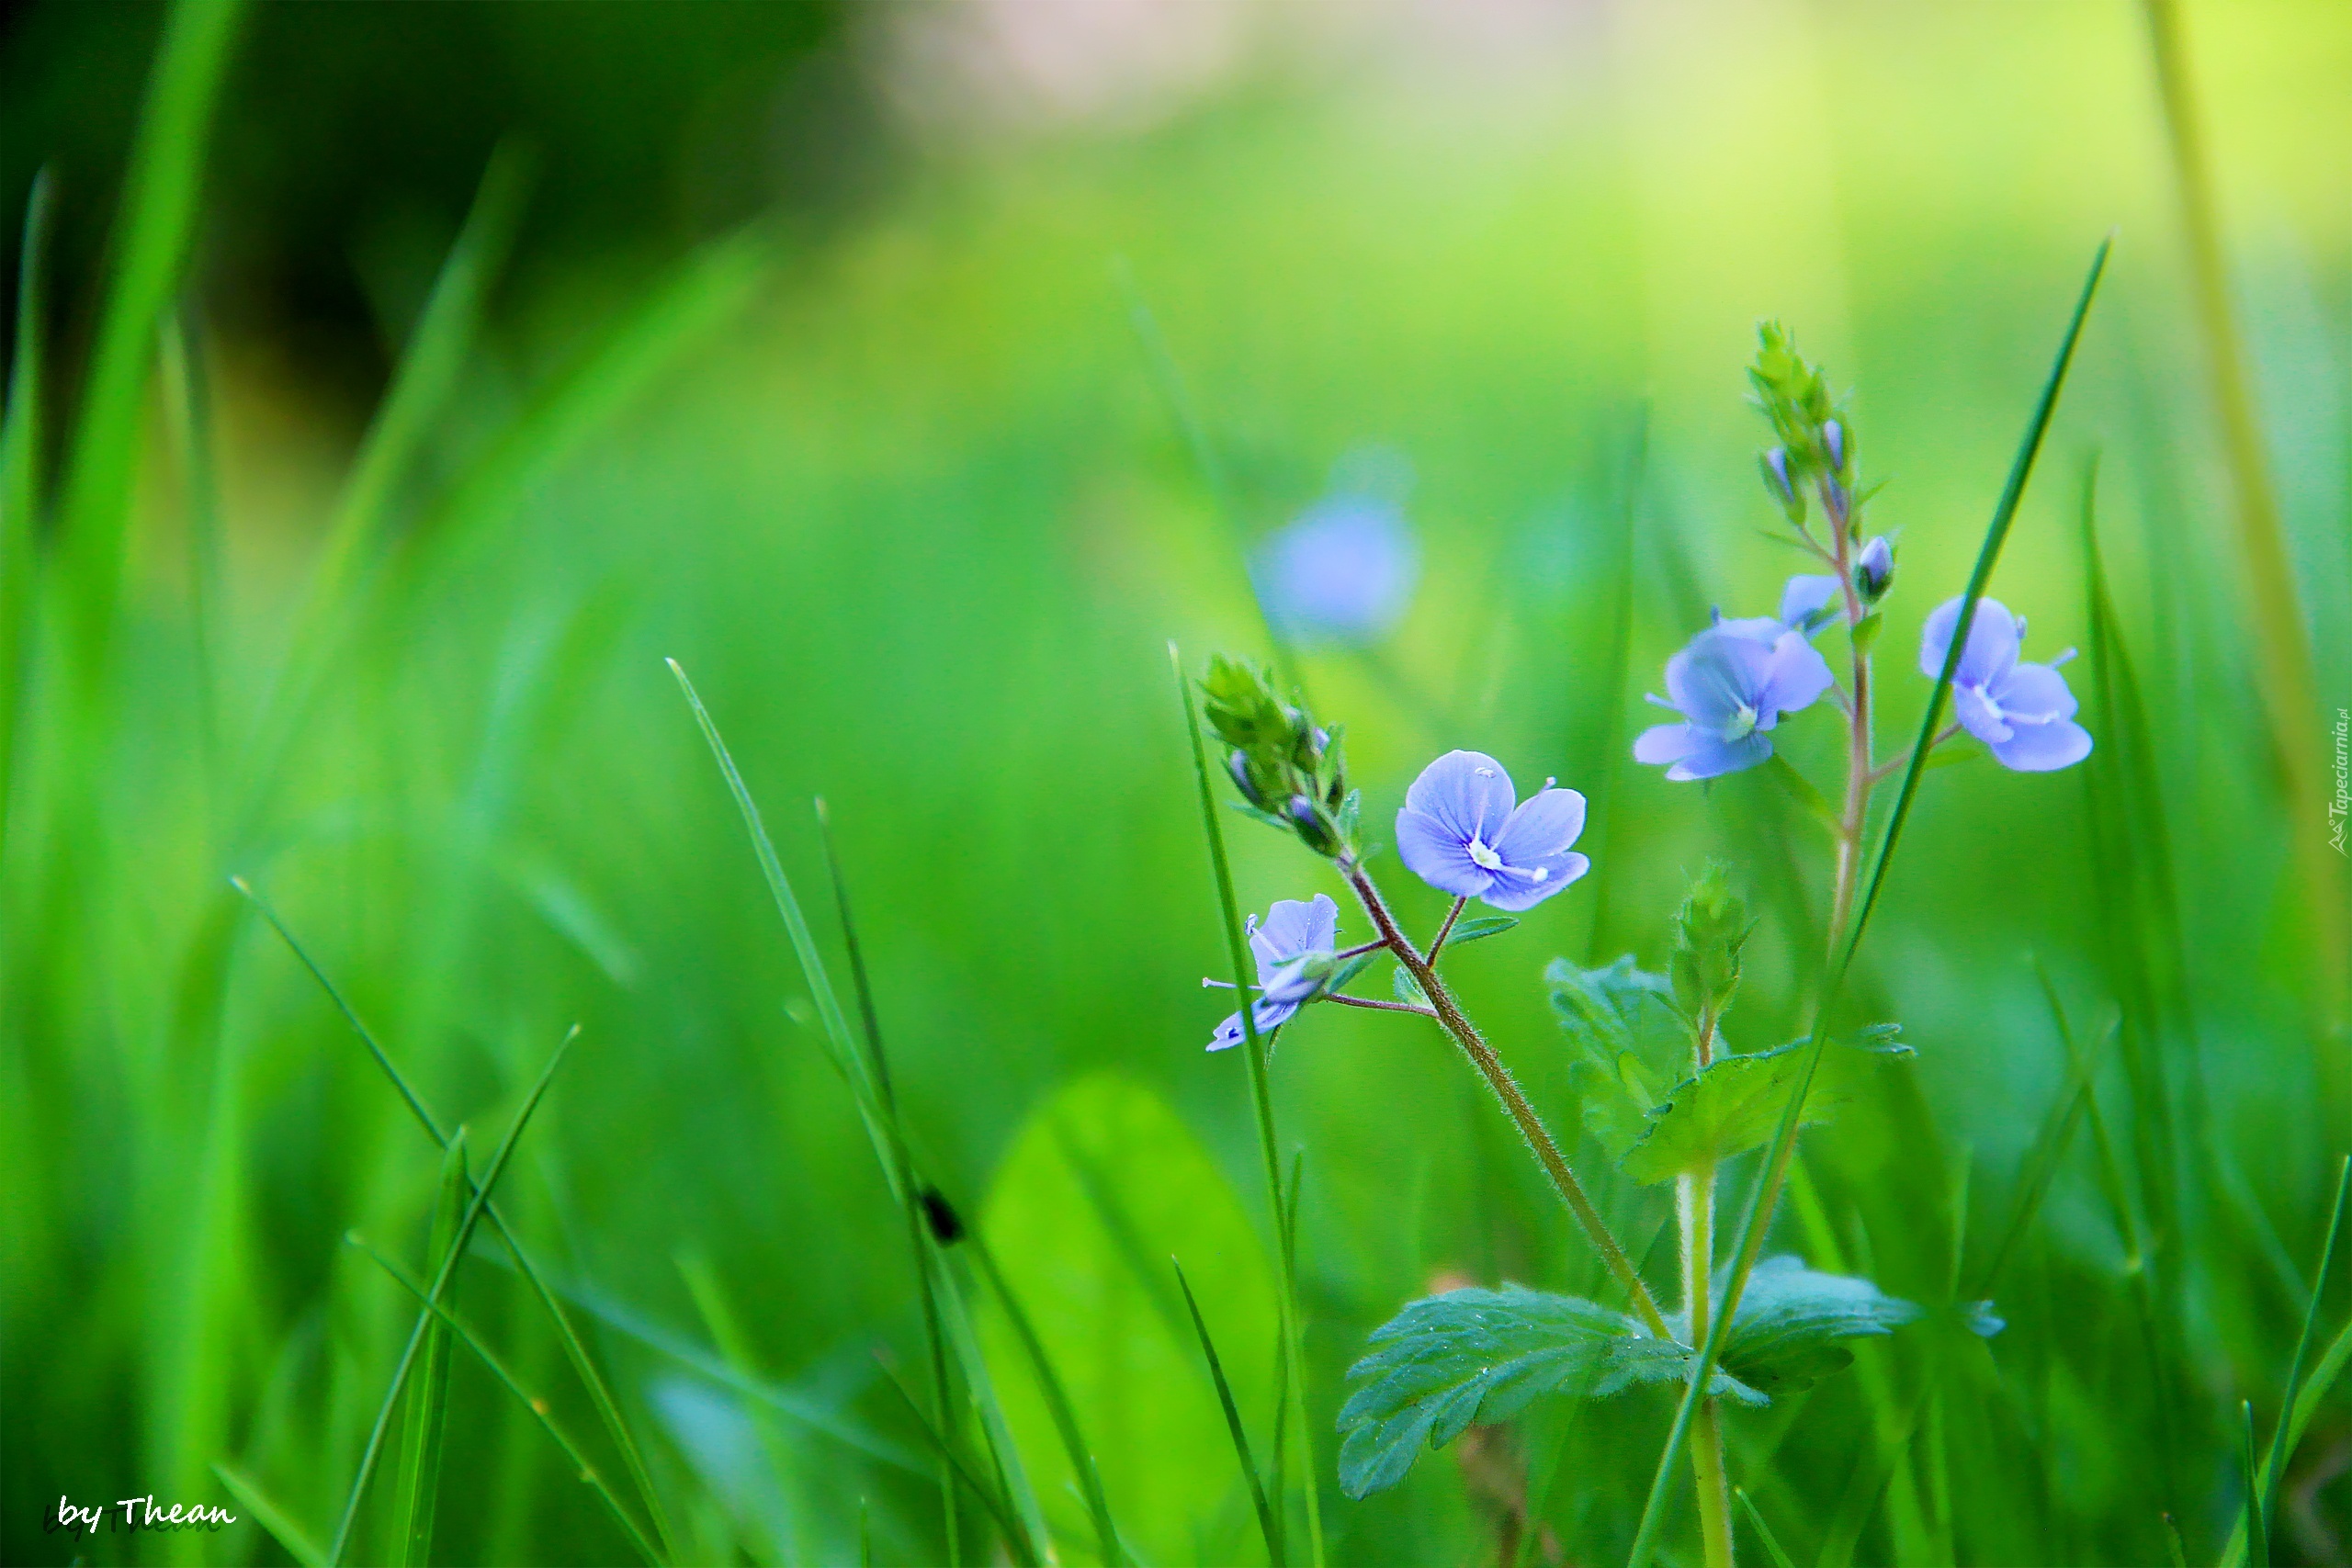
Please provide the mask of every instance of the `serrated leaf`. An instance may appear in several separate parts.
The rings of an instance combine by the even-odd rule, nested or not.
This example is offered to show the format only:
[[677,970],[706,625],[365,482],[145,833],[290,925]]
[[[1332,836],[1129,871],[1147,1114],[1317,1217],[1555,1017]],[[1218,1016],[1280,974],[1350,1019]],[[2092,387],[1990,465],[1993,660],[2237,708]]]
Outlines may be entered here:
[[1795,1256],[1780,1256],[1762,1260],[1752,1269],[1721,1355],[1721,1365],[1742,1383],[1770,1395],[1802,1389],[1850,1365],[1853,1353],[1838,1341],[1860,1337],[1883,1335],[1923,1315],[1917,1304],[1886,1295],[1870,1280],[1827,1274],[1810,1269]]
[[[1653,1183],[1715,1165],[1770,1141],[1775,1133],[1788,1098],[1803,1070],[1804,1055],[1797,1045],[1784,1045],[1768,1053],[1721,1056],[1702,1072],[1676,1086],[1656,1107],[1641,1137],[1621,1156],[1624,1172],[1635,1181]],[[1845,1099],[1817,1074],[1804,1107],[1804,1124],[1825,1122]]]
[[1453,946],[1502,933],[1521,923],[1516,916],[1485,916],[1458,921],[1447,939],[1447,946]]
[[[1411,1303],[1370,1336],[1371,1351],[1350,1369],[1349,1378],[1363,1382],[1340,1411],[1341,1487],[1355,1499],[1396,1484],[1424,1450],[1442,1446],[1472,1424],[1504,1420],[1542,1393],[1598,1399],[1640,1383],[1678,1382],[1687,1377],[1693,1353],[1687,1345],[1653,1336],[1633,1319],[1590,1302],[1507,1284],[1499,1290],[1464,1289]],[[1750,1404],[1763,1404],[1762,1395],[1719,1369],[1711,1386],[1717,1394]]]
[[1581,1100],[1583,1123],[1614,1158],[1623,1159],[1645,1129],[1658,1094],[1657,1083],[1671,1083],[1681,1072],[1688,1048],[1681,1027],[1671,1012],[1669,983],[1663,976],[1639,970],[1629,954],[1602,968],[1584,969],[1560,958],[1546,968],[1545,976],[1554,1006],[1579,1057],[1571,1065],[1571,1083]]

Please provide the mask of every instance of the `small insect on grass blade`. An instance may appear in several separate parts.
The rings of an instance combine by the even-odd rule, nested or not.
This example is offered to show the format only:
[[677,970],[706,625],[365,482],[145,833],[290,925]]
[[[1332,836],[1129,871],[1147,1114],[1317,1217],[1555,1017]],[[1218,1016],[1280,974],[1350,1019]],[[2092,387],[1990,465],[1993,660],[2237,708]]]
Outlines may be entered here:
[[314,1540],[294,1521],[289,1514],[267,1496],[248,1476],[224,1462],[215,1461],[210,1468],[232,1498],[301,1568],[324,1568],[326,1557]]
[[1179,1259],[1170,1260],[1216,1390],[1238,1461],[1247,1484],[1273,1568],[1283,1568],[1285,1558],[1282,1534],[1249,1448],[1245,1427],[1209,1331]]
[[657,1568],[664,1559],[621,1505],[607,1483],[572,1439],[553,1418],[546,1400],[530,1394],[509,1367],[441,1302],[428,1302],[424,1285],[355,1232],[345,1237],[348,1243],[367,1254],[424,1308],[430,1311],[447,1331],[476,1356],[498,1382],[520,1401],[565,1456],[573,1472],[591,1487],[639,1555]]
[[[447,1325],[437,1315],[426,1333],[422,1371],[411,1389],[404,1425],[398,1534],[406,1565],[420,1568],[430,1560],[447,1401],[451,1339]],[[447,1147],[430,1237],[428,1261],[436,1270],[448,1259],[469,1191],[464,1128],[460,1127]],[[454,1289],[441,1304],[453,1304]]]
[[464,1212],[448,1252],[445,1255],[426,1293],[426,1310],[421,1313],[399,1359],[368,1440],[328,1555],[331,1563],[344,1562],[356,1517],[381,1454],[385,1434],[429,1325],[435,1320],[430,1309],[442,1299],[503,1171],[528,1122],[580,1032],[576,1024],[568,1031],[524,1100]]
[[2111,250],[2111,235],[2098,245],[2061,344],[2016,452],[1964,592],[1951,648],[1939,673],[1863,893],[1822,987],[1809,1047],[1742,1218],[1722,1303],[1713,1318],[1682,1393],[1646,1497],[1628,1560],[1628,1568],[1648,1568],[1665,1513],[1666,1499],[1700,1404],[1764,1240],[1766,1225],[1784,1182],[1803,1108],[1830,1034],[1844,980],[1874,908],[1935,738],[1973,623],[2035,465]]

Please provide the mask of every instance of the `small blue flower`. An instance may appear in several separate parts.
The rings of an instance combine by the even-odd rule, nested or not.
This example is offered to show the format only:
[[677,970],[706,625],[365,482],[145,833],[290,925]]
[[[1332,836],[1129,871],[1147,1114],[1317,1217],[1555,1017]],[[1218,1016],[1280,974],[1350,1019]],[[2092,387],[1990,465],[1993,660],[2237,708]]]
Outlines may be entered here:
[[[1259,997],[1251,1003],[1258,1034],[1261,1040],[1317,996],[1331,974],[1337,934],[1337,905],[1329,896],[1318,894],[1309,902],[1276,900],[1261,924],[1253,914],[1248,920],[1249,942],[1257,964]],[[1220,1023],[1206,1049],[1213,1052],[1241,1044],[1246,1038],[1241,1015],[1237,1011]],[[1216,986],[1223,983],[1208,979],[1204,985]]]
[[1832,575],[1792,575],[1786,582],[1778,615],[1725,619],[1717,615],[1715,624],[1718,628],[1762,641],[1770,646],[1784,632],[1796,631],[1809,637],[1835,618],[1828,608],[1838,592],[1838,579]]
[[1371,493],[1350,490],[1327,495],[1260,545],[1251,562],[1252,583],[1275,630],[1287,641],[1365,646],[1385,639],[1407,610],[1418,580],[1419,561],[1415,538],[1396,502]]
[[[2092,737],[2072,718],[2078,705],[2058,668],[2075,655],[2070,648],[2046,665],[2018,662],[2027,622],[1995,600],[1980,598],[1951,687],[1957,718],[1969,733],[1986,744],[1998,762],[2017,772],[2055,771],[2080,761],[2092,749]],[[1953,598],[1929,614],[1922,630],[1920,668],[1931,679],[1939,676],[1957,626],[1962,598]]]
[[1829,666],[1799,629],[1782,629],[1771,640],[1728,622],[1698,635],[1667,662],[1666,680],[1671,700],[1651,696],[1648,700],[1683,714],[1685,722],[1655,726],[1637,738],[1633,752],[1639,762],[1668,765],[1667,778],[1677,781],[1703,779],[1740,771],[1762,762],[1773,753],[1768,735],[1781,716],[1809,705],[1834,683]]
[[1585,823],[1586,801],[1578,792],[1549,786],[1520,804],[1510,776],[1493,758],[1475,751],[1453,750],[1431,762],[1411,785],[1396,822],[1397,849],[1408,868],[1433,886],[1459,897],[1475,897],[1500,910],[1521,912],[1560,891],[1589,870],[1589,857],[1570,852]]

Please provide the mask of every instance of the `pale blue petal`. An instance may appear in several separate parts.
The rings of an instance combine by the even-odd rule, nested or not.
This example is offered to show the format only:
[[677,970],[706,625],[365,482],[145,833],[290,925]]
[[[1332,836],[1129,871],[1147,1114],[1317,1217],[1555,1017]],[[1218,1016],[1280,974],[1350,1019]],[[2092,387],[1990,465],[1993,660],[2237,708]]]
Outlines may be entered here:
[[1755,694],[1754,705],[1759,714],[1758,723],[1768,728],[1781,715],[1802,710],[1821,696],[1834,682],[1834,675],[1826,659],[1797,631],[1784,633],[1774,644],[1764,679]]
[[2017,664],[2007,679],[1990,694],[2012,724],[2037,724],[2072,717],[2079,706],[2063,675],[2052,666],[2038,664]]
[[1465,839],[1432,816],[1409,806],[1399,811],[1396,823],[1396,842],[1399,854],[1407,867],[1430,886],[1457,896],[1481,896],[1493,882],[1492,874],[1476,865],[1468,855]]
[[1736,741],[1726,742],[1713,735],[1699,735],[1699,742],[1667,772],[1668,780],[1683,782],[1729,774],[1761,763],[1773,753],[1770,739],[1762,733],[1751,733]]
[[1998,708],[1979,687],[1972,684],[1953,688],[1955,715],[1968,733],[1990,745],[2007,740],[2013,732]]
[[1506,821],[1490,846],[1509,866],[1531,868],[1567,850],[1577,839],[1585,823],[1587,804],[1582,794],[1570,789],[1546,788],[1519,806]]
[[1678,762],[1701,742],[1701,731],[1686,722],[1651,727],[1636,739],[1633,750],[1636,761],[1645,764],[1661,765]]
[[[1980,599],[1971,625],[1969,639],[1955,673],[1955,684],[1962,682],[1991,688],[2017,663],[2021,622],[2001,604],[1989,598]],[[1930,613],[1922,629],[1920,668],[1930,680],[1939,676],[1957,626],[1963,597],[1948,601]]]
[[1565,850],[1523,868],[1515,863],[1496,878],[1495,886],[1481,897],[1483,902],[1495,908],[1514,913],[1526,910],[1555,895],[1586,874],[1590,865],[1587,855]]
[[1755,638],[1716,627],[1701,633],[1668,661],[1665,679],[1674,705],[1700,728],[1719,730],[1733,721],[1742,706],[1752,707],[1771,660],[1771,648]]
[[1783,627],[1801,628],[1801,624],[1826,607],[1838,591],[1838,578],[1826,575],[1795,575],[1787,580],[1780,607],[1779,619]]
[[1481,752],[1456,750],[1440,757],[1426,767],[1407,792],[1406,809],[1425,814],[1464,844],[1474,838],[1484,840],[1508,818],[1516,799],[1510,775],[1495,759]]
[[1992,744],[1991,750],[1997,761],[2013,771],[2043,772],[2065,768],[2082,761],[2092,750],[2093,739],[2086,729],[2070,719],[2060,719],[2043,723],[2017,723],[2008,739]]

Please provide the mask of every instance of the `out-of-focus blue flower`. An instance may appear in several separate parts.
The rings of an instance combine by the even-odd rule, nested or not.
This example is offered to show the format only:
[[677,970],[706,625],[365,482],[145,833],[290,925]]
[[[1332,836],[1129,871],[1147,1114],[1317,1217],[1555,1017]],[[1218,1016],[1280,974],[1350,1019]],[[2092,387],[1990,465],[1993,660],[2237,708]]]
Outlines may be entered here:
[[1522,911],[1560,891],[1589,870],[1589,857],[1570,851],[1585,822],[1586,799],[1575,790],[1547,787],[1519,804],[1511,780],[1498,762],[1483,753],[1454,750],[1430,764],[1410,787],[1396,823],[1398,851],[1408,868],[1438,889],[1462,897],[1474,897],[1500,910]]
[[1398,501],[1369,491],[1350,489],[1327,495],[1259,546],[1250,563],[1253,586],[1278,635],[1292,642],[1369,645],[1386,637],[1408,608],[1419,577],[1418,547]]
[[1784,632],[1794,631],[1809,637],[1834,618],[1827,608],[1838,593],[1838,578],[1827,575],[1795,575],[1786,581],[1778,615],[1726,619],[1717,616],[1716,628],[1771,644]]
[[1799,629],[1783,629],[1770,640],[1726,624],[1701,633],[1669,660],[1665,671],[1669,699],[1650,696],[1649,701],[1681,713],[1685,722],[1655,726],[1639,736],[1633,750],[1638,762],[1668,765],[1667,778],[1682,782],[1726,774],[1761,763],[1773,753],[1768,735],[1782,716],[1808,706],[1832,685],[1834,678],[1827,663]]
[[[2092,750],[2092,737],[2072,718],[2078,706],[2058,668],[2075,655],[2070,648],[2047,665],[2018,662],[2027,622],[1996,601],[1980,598],[1955,673],[1952,687],[1956,716],[1968,732],[1986,744],[1998,762],[2015,771],[2054,771],[2078,762]],[[1931,679],[1940,675],[1958,622],[1962,598],[1953,598],[1931,612],[1922,629],[1920,670]]]
[[[1285,1021],[1318,993],[1332,973],[1337,934],[1337,905],[1329,896],[1318,894],[1309,902],[1280,899],[1272,904],[1262,925],[1253,914],[1248,920],[1249,942],[1258,966],[1258,997],[1251,1002],[1258,1035],[1262,1039]],[[1246,1038],[1241,1015],[1237,1011],[1219,1024],[1207,1049],[1215,1052],[1241,1044]]]

